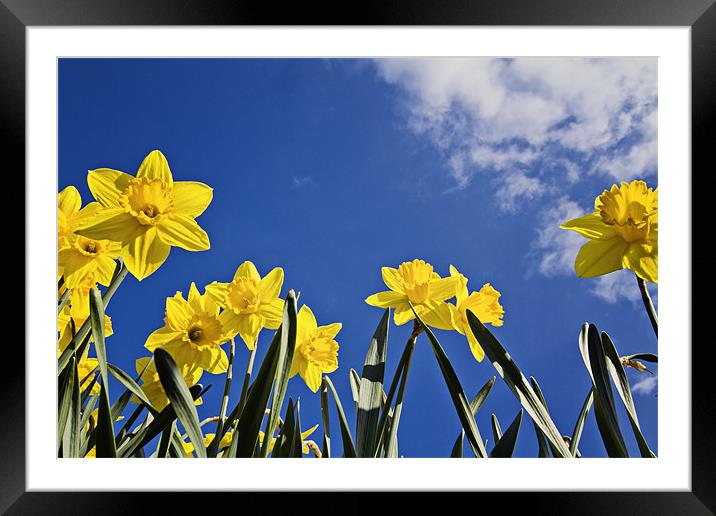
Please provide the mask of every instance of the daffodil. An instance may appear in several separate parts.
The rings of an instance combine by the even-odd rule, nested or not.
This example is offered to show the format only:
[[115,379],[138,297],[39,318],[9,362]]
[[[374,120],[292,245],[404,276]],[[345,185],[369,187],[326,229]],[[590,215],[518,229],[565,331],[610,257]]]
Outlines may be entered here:
[[261,328],[276,329],[280,326],[282,320],[284,301],[278,297],[283,283],[284,275],[283,270],[278,267],[271,270],[265,277],[261,278],[254,264],[247,260],[237,268],[231,283],[214,282],[206,287],[206,291],[224,310],[230,328],[241,336],[249,350],[253,350]]
[[483,360],[485,353],[470,328],[467,319],[467,310],[473,312],[483,324],[489,323],[496,327],[503,326],[503,320],[504,310],[499,301],[500,293],[488,283],[484,284],[479,292],[470,293],[467,286],[468,280],[451,264],[450,269],[451,276],[459,278],[459,284],[456,295],[456,304],[448,303],[452,318],[454,329],[466,336],[471,350],[474,356],[479,362]]
[[[58,350],[60,353],[66,349],[72,339],[72,322],[74,322],[75,331],[79,330],[89,316],[89,308],[84,308],[78,305],[66,305],[58,316],[58,329],[60,336],[58,343]],[[111,318],[105,314],[105,337],[111,336],[113,332],[111,322]],[[93,341],[92,336],[89,341]]]
[[[229,447],[231,444],[233,436],[233,431],[227,431],[223,436],[219,444],[219,450]],[[194,447],[193,443],[189,442],[182,441],[183,449],[187,457],[193,457],[192,452],[194,451]],[[214,433],[209,433],[204,436],[204,446],[206,449],[210,445],[214,438],[216,434]],[[219,456],[223,455],[223,453]]]
[[[307,437],[314,433],[318,426],[317,424],[307,430],[301,433],[302,445],[302,454],[308,454],[310,450],[308,445],[306,442]],[[263,446],[263,441],[265,437],[265,433],[263,431],[259,431],[259,445]],[[273,450],[273,449],[277,440],[277,438],[273,436],[269,445],[269,452]]]
[[178,364],[185,364],[198,367],[214,374],[226,372],[228,365],[228,358],[225,351],[219,346],[235,336],[235,332],[230,325],[231,314],[226,311],[220,312],[219,305],[206,293],[201,296],[193,281],[186,300],[180,291],[166,301],[165,326],[153,332],[146,341],[145,348],[153,352],[156,348],[161,347],[169,353]]
[[82,202],[81,196],[77,189],[73,186],[68,186],[58,194],[58,251],[71,245],[76,236],[74,232],[96,214],[99,204],[95,203],[91,203],[81,209]]
[[[83,391],[91,383],[92,379],[91,373],[97,369],[98,365],[98,360],[94,358],[85,357],[81,358],[77,366],[78,377],[81,384],[79,389]],[[96,381],[90,391],[90,395],[98,395],[100,392],[100,386]]]
[[[74,307],[79,312],[89,314],[90,306],[89,298],[91,289],[97,287],[97,283],[93,274],[89,274],[83,278],[79,284],[74,286],[71,291],[68,302],[70,306]],[[58,299],[61,298],[67,289],[67,285],[63,284],[58,290]]]
[[369,305],[384,308],[394,308],[394,320],[396,325],[402,325],[415,318],[410,306],[411,303],[422,320],[429,326],[441,329],[449,330],[453,329],[450,311],[447,305],[444,301],[455,296],[458,285],[458,277],[452,277],[442,278],[433,270],[433,266],[419,259],[408,262],[403,262],[397,269],[389,267],[382,267],[382,277],[385,284],[390,290],[377,293],[368,297],[365,301]]
[[[155,364],[151,357],[144,357],[136,360],[136,368],[137,374],[141,374],[140,378],[143,382],[140,387],[151,403],[153,408],[159,411],[163,410],[170,402],[162,386]],[[203,369],[189,364],[184,363],[177,364],[186,383],[190,387],[198,383],[203,373]],[[194,402],[197,406],[203,404],[200,397]],[[135,403],[139,403],[139,399],[134,395],[131,400]]]
[[210,186],[197,182],[174,181],[165,156],[159,150],[153,150],[142,162],[135,177],[120,171],[104,168],[88,171],[88,185],[93,195],[100,205],[91,224],[76,231],[82,235],[95,239],[108,239],[121,242],[123,259],[129,271],[140,280],[148,276],[158,269],[168,256],[172,245],[191,251],[207,250],[210,246],[208,234],[193,220],[204,211],[212,200],[213,193]]
[[334,340],[337,334],[342,329],[342,324],[336,323],[319,327],[313,313],[309,307],[304,304],[297,314],[297,328],[295,349],[290,374],[291,378],[298,373],[312,392],[317,392],[321,384],[322,374],[335,371],[338,366],[337,355],[339,347],[338,343]]
[[121,244],[107,240],[93,240],[83,236],[78,236],[74,240],[73,244],[59,251],[58,256],[58,264],[64,278],[65,285],[69,288],[80,286],[89,275],[95,281],[108,287],[115,269],[115,259],[119,257],[121,252]]
[[622,182],[621,186],[613,185],[610,190],[604,190],[600,196],[596,198],[594,213],[565,222],[559,227],[574,231],[591,240],[580,249],[575,261],[575,269],[578,276],[586,278],[602,275],[625,268],[631,270],[644,280],[658,283],[658,191],[647,187],[645,181],[635,180],[630,183]]

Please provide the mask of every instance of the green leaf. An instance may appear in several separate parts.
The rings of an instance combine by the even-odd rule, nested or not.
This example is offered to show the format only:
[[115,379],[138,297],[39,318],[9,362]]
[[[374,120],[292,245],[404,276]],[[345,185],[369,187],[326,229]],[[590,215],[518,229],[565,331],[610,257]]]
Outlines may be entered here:
[[[274,392],[265,432],[266,436],[271,436],[275,433],[286,392],[296,343],[297,318],[296,299],[294,290],[289,290],[284,306],[281,337],[276,369],[276,378]],[[261,451],[261,457],[268,457],[269,442],[268,438],[263,444]]]
[[364,362],[358,393],[358,401],[356,425],[356,452],[359,457],[373,457],[377,444],[377,425],[381,409],[389,323],[389,309],[386,309],[372,337]]
[[591,388],[584,402],[572,433],[570,445],[570,452],[576,457],[578,453],[578,447],[583,430],[586,418],[593,402],[593,391]]
[[162,433],[157,450],[156,455],[157,458],[165,458],[169,449],[176,423],[175,421],[161,432]]
[[109,404],[107,392],[104,383],[101,383],[100,389],[98,417],[96,433],[96,458],[113,458],[117,457],[117,453],[113,427],[113,421]]
[[360,396],[359,392],[360,390],[360,384],[361,380],[359,375],[355,369],[350,368],[349,373],[349,380],[351,391],[352,397],[356,410],[358,409],[358,405]]
[[161,347],[154,350],[154,359],[157,372],[162,386],[176,413],[179,420],[192,443],[197,457],[206,459],[206,450],[197,412],[188,386],[170,354]]
[[605,352],[596,325],[585,323],[580,331],[579,346],[585,365],[591,376],[594,395],[594,405],[595,415],[602,440],[609,457],[628,457],[627,449],[623,439],[619,425],[605,358]]
[[492,450],[490,457],[495,458],[511,458],[514,451],[521,423],[523,412],[521,409],[515,418],[508,428],[496,443]]
[[107,363],[108,372],[124,386],[129,391],[148,407],[151,407],[151,403],[144,392],[134,379],[121,369],[109,363]]
[[[473,417],[475,417],[480,408],[486,399],[496,380],[495,375],[489,380],[487,381],[474,397],[470,403],[470,407]],[[459,457],[463,457],[463,450],[464,430],[461,430],[460,434],[459,434],[453,447],[453,453],[457,453],[459,447]]]
[[58,416],[57,448],[59,449],[62,443],[63,438],[65,434],[66,425],[73,408],[73,389],[75,381],[76,363],[74,357],[71,357],[69,365],[58,378],[58,384],[59,390],[58,397],[59,401]]
[[277,367],[278,355],[283,327],[281,326],[277,331],[265,355],[254,381],[248,391],[245,403],[241,412],[236,429],[237,435],[236,456],[246,458],[254,456],[254,451],[257,444],[260,428],[264,417]]
[[70,430],[70,442],[69,451],[71,457],[80,457],[80,447],[82,428],[80,425],[81,416],[80,393],[80,388],[77,367],[77,363],[72,359],[71,366],[75,368],[72,377],[71,392],[72,402],[69,416]]
[[[397,437],[397,432],[399,425],[404,399],[404,395],[411,363],[413,351],[411,350],[404,365],[396,398],[396,402],[393,410],[389,428],[387,444],[385,454],[386,457],[393,458],[398,456]],[[407,345],[414,348],[416,339],[410,338]],[[382,401],[382,386],[379,400]]]
[[[290,451],[294,446],[293,442],[295,426],[295,413],[293,400],[289,397],[284,421],[281,426],[281,428],[272,452],[272,458],[286,458],[290,456]],[[266,442],[266,436],[264,436],[264,442]]]
[[302,453],[303,443],[301,434],[300,415],[300,401],[297,400],[295,407],[295,420],[293,434],[291,441],[292,445],[289,449],[289,458],[302,458]]
[[467,318],[470,328],[483,348],[493,365],[527,413],[544,433],[546,437],[556,452],[558,457],[571,457],[569,450],[556,426],[549,415],[546,408],[542,403],[515,362],[506,350],[492,334],[479,320],[472,311],[467,310]]
[[463,458],[464,431],[462,431],[458,437],[451,451],[450,458]]
[[353,458],[357,457],[354,443],[341,401],[329,377],[324,375],[323,378],[323,384],[329,387],[332,394],[338,414],[339,424],[341,433],[343,448],[343,456],[346,458]]
[[[534,377],[530,376],[530,383],[535,393],[549,415],[550,412],[545,397],[537,381]],[[547,439],[545,435],[533,421],[533,425],[535,426],[535,431],[538,432],[539,457],[544,458],[549,457],[549,450],[547,450],[547,454],[543,456],[545,452],[541,446],[547,446]],[[558,452],[554,452],[554,446],[549,443],[549,447],[552,451],[552,456],[558,456]]]
[[498,420],[495,414],[493,413],[491,417],[491,424],[493,435],[493,439],[494,439],[496,443],[500,440],[503,434]]
[[629,355],[624,358],[631,360],[642,360],[654,363],[658,363],[658,356],[654,354],[650,353],[636,353],[638,354]]
[[320,393],[321,409],[323,433],[322,454],[322,458],[331,458],[331,450],[330,443],[331,439],[330,434],[330,430],[328,398],[328,389],[326,383],[322,382]]
[[[174,406],[170,403],[149,422],[140,428],[125,442],[120,447],[117,451],[118,457],[128,457],[134,455],[135,451],[142,448],[158,435],[177,418]],[[197,399],[207,392],[210,386],[205,389],[199,384],[193,386],[189,389],[193,400]],[[134,414],[138,414],[143,407],[141,405]],[[128,420],[127,425],[132,424]],[[129,420],[134,420],[132,416]]]
[[457,376],[447,356],[430,328],[425,325],[413,309],[416,318],[423,327],[432,346],[433,350],[446,384],[469,444],[471,445],[473,451],[478,458],[483,458],[487,457],[487,453],[468,401]]
[[641,431],[627,376],[613,342],[607,333],[603,331],[601,335],[602,339],[602,343],[607,361],[607,367],[617,390],[621,398],[626,409],[633,432],[635,436],[640,453],[643,458],[655,458],[654,454],[650,449]]

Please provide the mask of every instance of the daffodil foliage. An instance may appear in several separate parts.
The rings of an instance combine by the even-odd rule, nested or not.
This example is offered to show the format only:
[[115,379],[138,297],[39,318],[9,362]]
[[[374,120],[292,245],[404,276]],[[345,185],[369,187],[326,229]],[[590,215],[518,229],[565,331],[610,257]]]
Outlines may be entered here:
[[[284,270],[277,265],[260,270],[249,259],[238,263],[232,278],[218,278],[200,288],[192,281],[185,290],[166,294],[162,325],[149,334],[136,360],[136,374],[129,375],[111,363],[113,328],[107,305],[129,272],[139,281],[154,273],[167,259],[172,246],[196,252],[209,249],[209,238],[196,219],[211,205],[213,190],[203,183],[175,179],[164,154],[155,149],[144,158],[134,175],[106,167],[89,171],[87,182],[94,199],[84,206],[77,188],[68,187],[58,194],[58,456],[63,457],[312,457],[331,458],[331,438],[340,435],[344,457],[398,457],[399,427],[412,356],[418,339],[425,339],[432,350],[456,411],[456,439],[450,456],[462,457],[466,438],[476,458],[512,456],[524,412],[531,417],[538,440],[540,457],[580,457],[579,442],[591,405],[608,455],[622,457],[627,455],[610,384],[614,385],[625,407],[642,458],[654,456],[642,434],[624,366],[652,374],[640,360],[657,362],[657,355],[641,354],[620,357],[609,335],[585,324],[579,335],[579,348],[592,384],[571,435],[557,428],[547,409],[547,401],[534,377],[527,381],[514,360],[486,325],[501,328],[505,315],[501,293],[489,281],[471,292],[467,276],[452,264],[444,277],[430,263],[418,258],[379,271],[387,289],[367,296],[365,303],[384,310],[367,351],[362,373],[344,366],[353,394],[357,425],[352,430],[346,410],[329,375],[338,374],[341,322],[328,322],[306,305],[300,306],[293,289],[284,293]],[[594,212],[561,225],[589,239],[576,256],[575,267],[578,277],[593,277],[624,268],[632,269],[641,281],[657,282],[658,235],[658,197],[642,180],[613,186],[596,198]],[[476,362],[490,362],[515,396],[520,411],[504,433],[493,413],[492,422],[494,443],[488,451],[475,418],[495,382],[495,376],[472,398],[468,397],[434,330],[462,334]],[[321,405],[321,423],[302,427],[299,400],[285,399],[287,386],[299,376]],[[398,327],[412,321],[413,329],[390,379],[385,377],[390,313]],[[222,384],[220,412],[200,421],[197,410],[207,392],[202,380]],[[261,363],[253,367],[260,336],[263,330],[273,335]],[[109,374],[122,386],[121,395],[113,390],[110,404]],[[243,376],[233,366],[241,354],[247,366]],[[243,381],[240,389],[230,389],[235,378]],[[320,445],[311,439],[319,428]]]

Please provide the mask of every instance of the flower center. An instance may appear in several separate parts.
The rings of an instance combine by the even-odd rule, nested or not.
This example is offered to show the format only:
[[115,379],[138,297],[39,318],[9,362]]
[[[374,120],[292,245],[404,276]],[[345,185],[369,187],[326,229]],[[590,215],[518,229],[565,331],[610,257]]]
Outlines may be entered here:
[[76,247],[82,255],[94,257],[102,253],[104,249],[102,245],[99,241],[93,240],[79,235],[75,243]]
[[241,314],[249,314],[256,313],[260,304],[260,299],[258,293],[258,283],[255,279],[247,277],[239,277],[230,283],[226,297],[226,305],[236,313]]
[[215,316],[203,313],[193,315],[188,324],[183,340],[194,346],[201,348],[219,346],[222,335],[222,326]]
[[409,262],[404,262],[399,266],[398,271],[403,281],[405,291],[411,303],[418,304],[425,302],[427,300],[429,291],[429,284],[433,277],[433,267],[422,260],[416,260]]
[[333,339],[327,335],[323,334],[321,330],[318,331],[301,342],[298,346],[298,350],[305,360],[312,364],[321,366],[322,367],[335,361],[335,357],[337,349],[337,345]]
[[633,242],[647,240],[652,224],[657,223],[658,217],[658,193],[647,187],[644,181],[635,181],[631,183],[624,183],[618,188],[615,184],[610,190],[606,190],[595,200],[595,208],[604,223],[613,226],[617,234],[624,240],[628,242]]
[[121,206],[129,213],[135,217],[140,224],[145,225],[156,225],[161,219],[172,211],[174,207],[173,194],[170,186],[158,179],[136,178],[129,181],[127,186],[120,196],[119,201]]

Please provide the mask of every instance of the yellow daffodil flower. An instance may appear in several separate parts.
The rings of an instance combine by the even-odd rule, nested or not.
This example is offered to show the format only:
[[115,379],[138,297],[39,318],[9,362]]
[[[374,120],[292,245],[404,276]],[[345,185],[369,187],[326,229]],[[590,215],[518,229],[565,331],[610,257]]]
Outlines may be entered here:
[[454,329],[466,336],[472,352],[479,363],[483,360],[485,353],[469,326],[466,313],[468,309],[474,313],[484,325],[489,323],[496,327],[503,326],[503,320],[504,310],[499,301],[500,293],[488,283],[484,284],[480,291],[469,293],[467,285],[468,280],[451,264],[450,269],[451,277],[459,277],[459,286],[456,295],[456,304],[448,303],[452,317]]
[[68,186],[58,194],[58,251],[66,247],[70,246],[76,237],[75,231],[94,216],[100,204],[95,203],[91,203],[81,209],[82,200],[78,190],[73,186]]
[[238,267],[231,283],[224,283],[214,282],[206,287],[206,292],[224,309],[223,313],[227,315],[229,327],[241,336],[249,350],[253,350],[261,328],[276,329],[280,326],[282,320],[284,301],[279,296],[285,274],[282,269],[277,267],[270,271],[265,277],[261,278],[256,268],[252,262],[246,261]]
[[[79,390],[84,391],[87,386],[88,387],[92,380],[91,374],[98,366],[98,359],[86,357],[87,352],[77,365],[78,378],[82,383]],[[99,383],[95,382],[90,391],[90,395],[98,395],[100,392],[100,387]]]
[[342,328],[342,324],[336,323],[319,327],[313,313],[309,307],[304,305],[297,314],[297,328],[295,349],[290,373],[290,377],[300,374],[309,389],[315,393],[320,388],[323,373],[329,373],[335,371],[338,366],[337,356],[339,345],[334,339],[337,334]]
[[410,262],[403,262],[397,269],[389,267],[382,267],[382,277],[385,284],[390,290],[377,293],[368,297],[365,301],[368,305],[384,308],[394,308],[394,320],[396,325],[402,325],[413,319],[414,315],[409,303],[413,305],[420,318],[429,326],[441,329],[449,330],[453,329],[450,311],[447,305],[444,301],[455,296],[459,278],[454,277],[442,278],[433,270],[433,266],[422,260],[416,259]]
[[[80,312],[87,314],[89,314],[90,306],[89,296],[92,288],[97,287],[97,283],[94,274],[90,274],[85,276],[80,283],[72,288],[68,301],[69,305],[73,307]],[[63,284],[58,290],[58,301],[60,299],[67,289],[66,284]]]
[[153,352],[156,348],[161,347],[171,354],[177,365],[185,364],[201,368],[212,374],[227,372],[228,358],[225,351],[219,346],[235,336],[235,332],[230,325],[232,313],[225,311],[219,314],[219,306],[208,293],[201,295],[193,281],[189,289],[188,300],[185,300],[181,292],[177,292],[174,297],[166,299],[165,326],[153,332],[146,341],[145,348]]
[[[151,357],[144,357],[136,360],[135,366],[137,374],[141,374],[142,385],[140,387],[151,403],[153,408],[159,411],[163,410],[170,402],[163,388],[155,365]],[[204,371],[200,368],[189,364],[183,363],[177,365],[186,383],[190,387],[198,383]],[[141,403],[136,396],[132,396],[132,402],[137,403]],[[198,398],[194,403],[197,405],[202,405],[202,399]]]
[[[311,428],[301,433],[302,445],[302,454],[308,454],[310,450],[308,445],[305,441],[307,437],[314,433],[319,425],[317,424]],[[271,441],[269,444],[269,451],[270,453],[273,449],[277,440],[277,437],[272,437]],[[265,435],[264,431],[259,431],[259,445],[263,446],[263,442]]]
[[115,259],[121,255],[121,244],[107,240],[94,240],[78,235],[74,240],[73,244],[59,251],[58,256],[58,264],[64,278],[65,285],[69,288],[74,288],[82,284],[87,277],[91,276],[95,282],[108,286],[112,278],[116,266]]
[[[312,434],[317,429],[318,424],[308,430],[301,433],[302,443],[302,454],[308,454],[310,450],[307,443],[304,442],[306,438]],[[229,447],[231,444],[233,436],[233,431],[227,431],[220,441],[218,449],[221,450]],[[182,446],[187,457],[193,457],[194,445],[190,442],[182,441]],[[215,433],[205,434],[204,441],[204,446],[208,447],[215,437]],[[277,438],[273,437],[269,445],[269,452],[273,451]],[[259,446],[262,446],[264,437],[265,435],[263,431],[259,431]],[[223,452],[222,454],[218,456],[223,456]]]
[[[58,317],[58,329],[60,336],[58,343],[58,349],[60,353],[65,350],[71,341],[72,337],[72,329],[71,320],[74,321],[75,331],[79,330],[89,316],[89,308],[83,308],[82,306],[66,305]],[[105,337],[111,336],[113,332],[111,322],[111,318],[105,314]],[[93,341],[92,336],[89,341]]]
[[635,180],[630,183],[622,182],[621,186],[613,185],[610,190],[604,190],[600,196],[596,198],[594,213],[565,222],[559,227],[577,232],[590,240],[580,250],[575,261],[575,269],[578,276],[586,278],[602,275],[625,268],[634,271],[640,278],[654,283],[658,283],[658,191],[647,187],[645,181]]
[[168,256],[172,245],[191,251],[207,250],[211,247],[207,233],[193,220],[204,211],[212,200],[213,190],[203,183],[174,181],[165,156],[159,150],[153,150],[142,162],[135,177],[120,171],[104,168],[88,171],[88,186],[100,206],[91,224],[77,231],[81,235],[95,239],[108,239],[121,242],[123,259],[129,271],[140,281],[158,269]]

